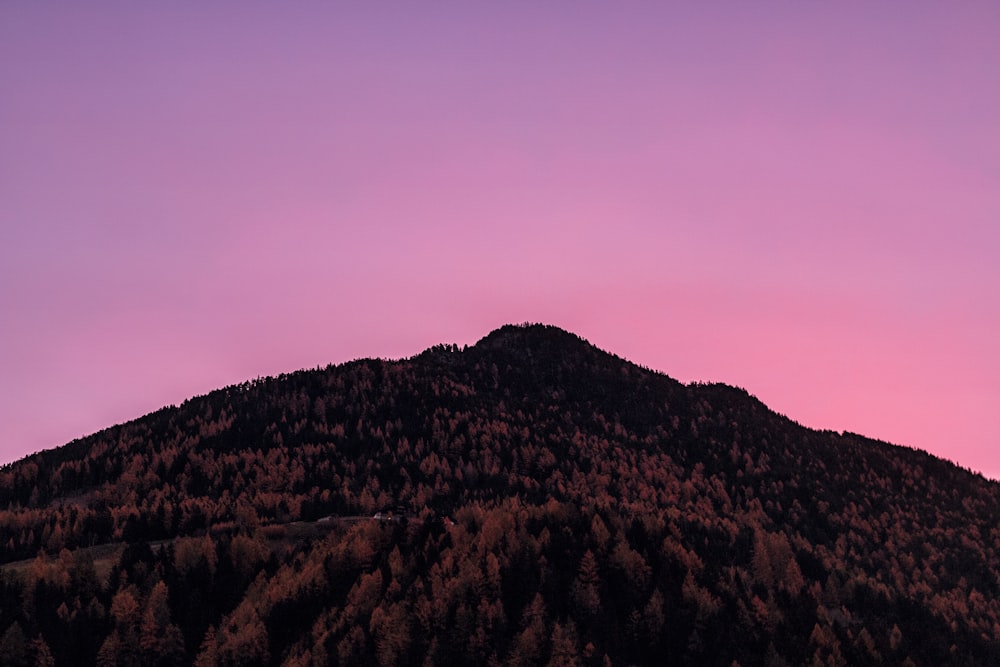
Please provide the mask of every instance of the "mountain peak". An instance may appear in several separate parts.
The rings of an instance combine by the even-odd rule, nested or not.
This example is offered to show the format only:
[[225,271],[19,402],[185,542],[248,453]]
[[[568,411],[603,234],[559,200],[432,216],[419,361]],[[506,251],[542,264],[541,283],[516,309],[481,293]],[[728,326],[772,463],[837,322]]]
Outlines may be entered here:
[[496,345],[504,345],[514,342],[530,342],[553,337],[571,338],[582,341],[580,337],[556,326],[542,323],[535,323],[525,322],[518,324],[506,324],[492,331],[480,340],[476,345],[483,345],[487,346]]
[[521,324],[509,324],[496,329],[477,342],[475,348],[483,350],[521,349],[534,353],[558,351],[563,354],[573,350],[596,349],[591,343],[577,335],[553,325],[526,322]]

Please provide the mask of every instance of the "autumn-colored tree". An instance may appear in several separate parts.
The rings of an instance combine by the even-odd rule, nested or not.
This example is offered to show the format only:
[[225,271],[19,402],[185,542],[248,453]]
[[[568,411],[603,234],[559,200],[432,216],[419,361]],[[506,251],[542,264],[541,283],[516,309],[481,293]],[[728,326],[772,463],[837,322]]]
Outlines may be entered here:
[[600,578],[597,560],[591,551],[587,549],[582,558],[571,591],[572,602],[588,617],[595,615],[600,610],[600,595],[599,590]]
[[571,623],[565,627],[558,622],[553,624],[551,639],[551,655],[547,665],[551,667],[577,667],[581,664],[578,643],[578,639],[575,629]]
[[380,665],[389,666],[406,664],[408,652],[411,642],[410,617],[402,604],[390,604],[386,610],[381,605],[372,612],[369,626],[374,640],[377,660]]
[[217,658],[220,667],[244,667],[250,665],[263,665],[268,663],[270,656],[267,629],[254,609],[230,620],[225,627],[225,631],[218,637]]
[[546,617],[547,613],[543,598],[536,594],[529,606],[525,609],[522,619],[522,630],[515,638],[513,647],[508,662],[513,665],[538,664],[547,649]]
[[194,663],[194,667],[217,667],[219,663],[218,660],[218,648],[216,636],[216,631],[214,626],[210,626],[207,631],[201,643]]
[[156,584],[150,593],[142,619],[139,644],[148,662],[153,664],[165,666],[181,664],[184,657],[184,639],[178,627],[171,622],[169,604],[169,591],[162,581]]
[[35,667],[55,667],[56,663],[48,644],[40,634],[31,644],[31,648],[35,659]]
[[28,665],[29,653],[29,645],[20,623],[14,621],[4,632],[0,639],[0,656],[3,656],[3,663],[12,667],[25,667]]

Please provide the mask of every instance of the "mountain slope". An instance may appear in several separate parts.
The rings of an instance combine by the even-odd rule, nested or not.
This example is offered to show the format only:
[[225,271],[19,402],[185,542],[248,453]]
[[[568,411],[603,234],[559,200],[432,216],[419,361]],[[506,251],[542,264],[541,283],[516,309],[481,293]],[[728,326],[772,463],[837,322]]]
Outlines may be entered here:
[[[537,325],[502,327],[468,349],[442,344],[404,361],[362,360],[226,388],[4,467],[0,481],[0,558],[6,562],[64,551],[61,557],[6,569],[0,613],[0,650],[21,638],[27,655],[47,648],[59,660],[125,664],[132,658],[180,664],[288,664],[365,663],[660,664],[668,659],[691,664],[999,664],[1000,634],[1000,486],[927,454],[854,436],[804,429],[742,391],[722,385],[685,385],[603,352],[564,330]],[[108,577],[97,577],[90,547],[125,543],[103,567]],[[359,519],[380,512],[393,520]]]

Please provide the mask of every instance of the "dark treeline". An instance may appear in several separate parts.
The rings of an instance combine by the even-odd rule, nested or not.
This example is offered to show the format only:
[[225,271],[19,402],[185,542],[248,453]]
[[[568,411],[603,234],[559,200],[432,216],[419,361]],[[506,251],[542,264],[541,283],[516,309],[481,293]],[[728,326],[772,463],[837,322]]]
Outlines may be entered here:
[[[776,665],[1000,665],[1000,486],[928,454],[848,435],[808,430],[771,411],[746,392],[722,385],[684,385],[610,355],[559,329],[534,325],[503,327],[470,348],[441,345],[403,361],[364,360],[230,387],[0,468],[0,562],[9,563],[0,573],[0,653],[5,664],[196,665],[456,664],[567,665],[643,664]],[[390,511],[394,520],[338,521],[327,517],[370,516]]]

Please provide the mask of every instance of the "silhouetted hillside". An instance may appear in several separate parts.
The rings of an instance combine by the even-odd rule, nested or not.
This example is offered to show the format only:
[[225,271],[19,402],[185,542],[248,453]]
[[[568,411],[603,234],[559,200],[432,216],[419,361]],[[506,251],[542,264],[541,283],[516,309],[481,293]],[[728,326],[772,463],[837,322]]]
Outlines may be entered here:
[[363,360],[231,386],[0,468],[0,642],[0,662],[23,666],[50,657],[58,664],[172,665],[489,664],[935,665],[1000,665],[1000,486],[925,453],[856,436],[809,430],[774,412],[742,390],[722,385],[684,384],[615,357],[558,328],[535,325],[502,327],[468,349],[442,344],[404,361]]

